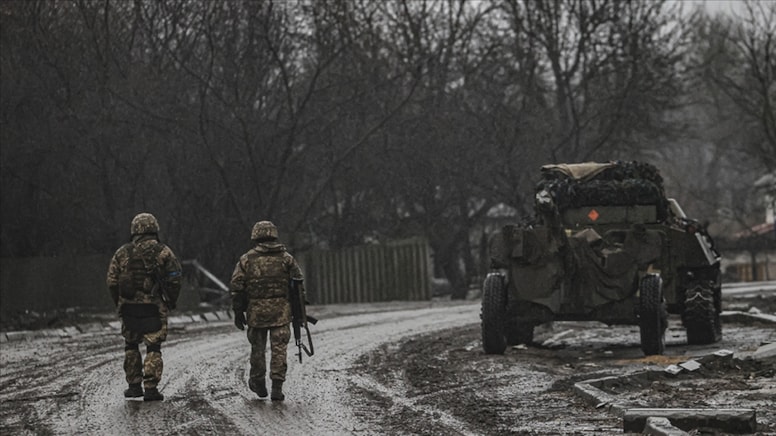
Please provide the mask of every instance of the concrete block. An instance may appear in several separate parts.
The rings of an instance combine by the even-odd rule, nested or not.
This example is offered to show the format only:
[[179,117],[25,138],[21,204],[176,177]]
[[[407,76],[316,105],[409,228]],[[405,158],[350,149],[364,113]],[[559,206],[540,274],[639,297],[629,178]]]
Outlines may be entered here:
[[647,419],[651,417],[659,417],[666,418],[675,426],[685,431],[689,431],[701,428],[708,428],[727,433],[754,433],[757,429],[756,414],[754,409],[683,409],[635,408],[626,410],[623,416],[623,430],[627,433],[640,433],[645,429]]
[[68,326],[61,329],[66,333],[64,334],[70,337],[76,336],[81,333],[80,332],[75,326]]
[[573,329],[569,329],[562,332],[558,333],[554,335],[550,338],[544,341],[542,344],[543,347],[552,348],[556,348],[564,346],[560,340],[564,338],[575,331]]
[[724,323],[740,323],[745,325],[762,324],[776,324],[776,315],[764,314],[760,313],[760,314],[751,313],[735,311],[722,311],[720,316]]
[[698,370],[702,365],[698,362],[695,360],[690,360],[679,364],[680,367],[690,372],[692,372]]
[[231,318],[230,313],[227,311],[217,311],[215,313],[218,318],[223,321],[226,320],[230,320]]
[[174,325],[191,323],[192,321],[191,317],[189,316],[175,316],[169,318],[168,321],[170,324],[174,324]]
[[111,321],[113,322],[109,322],[108,325],[111,329],[116,330],[120,330],[121,328],[121,322],[119,321]]
[[87,324],[83,324],[77,327],[80,332],[85,333],[91,333],[101,331],[102,329],[101,325],[91,323]]
[[646,421],[645,427],[642,434],[653,436],[685,436],[690,434],[678,428],[673,426],[667,418],[659,417],[649,417]]
[[12,331],[6,333],[7,337],[9,341],[30,340],[34,337],[32,331]]
[[605,408],[608,412],[621,417],[625,410],[623,406],[616,401],[616,397],[609,394],[594,386],[598,380],[592,380],[590,381],[574,383],[574,392],[585,400],[589,404],[593,405],[596,409]]
[[670,375],[674,376],[682,372],[683,368],[677,365],[671,364],[673,365],[670,365],[664,369],[664,372]]
[[37,338],[43,338],[60,337],[61,331],[61,329],[42,329],[34,332],[34,336]]
[[218,316],[213,312],[206,312],[202,314],[202,316],[206,322],[215,322],[219,320]]
[[759,347],[752,355],[751,357],[756,360],[760,360],[765,359],[772,358],[776,357],[776,343],[771,343]]
[[8,342],[8,338],[6,334],[7,333],[0,333],[0,343],[4,343]]

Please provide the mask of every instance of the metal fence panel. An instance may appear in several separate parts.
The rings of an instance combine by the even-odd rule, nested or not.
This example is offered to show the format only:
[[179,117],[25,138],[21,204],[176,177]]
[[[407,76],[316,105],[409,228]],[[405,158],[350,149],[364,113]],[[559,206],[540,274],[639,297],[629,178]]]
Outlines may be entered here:
[[361,302],[374,302],[398,300],[427,300],[431,298],[430,250],[425,239],[419,237],[385,244],[353,247],[335,251],[315,250],[295,255],[304,270],[308,299],[315,304],[327,304]]
[[[427,242],[421,237],[378,245],[368,245],[336,251],[315,250],[296,256],[303,268],[309,300],[315,304],[370,302],[402,300],[429,300],[431,296],[430,252]],[[4,320],[26,310],[43,311],[73,307],[95,310],[114,310],[105,282],[110,254],[92,256],[45,258],[0,258],[0,320]],[[196,306],[198,297],[184,290],[178,303],[180,309]]]

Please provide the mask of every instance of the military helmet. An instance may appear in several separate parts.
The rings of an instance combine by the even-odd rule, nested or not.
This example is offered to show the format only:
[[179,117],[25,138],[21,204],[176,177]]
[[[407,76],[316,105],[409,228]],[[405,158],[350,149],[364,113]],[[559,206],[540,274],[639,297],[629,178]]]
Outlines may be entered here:
[[251,240],[258,241],[256,240],[277,239],[278,237],[278,231],[276,227],[272,222],[268,221],[258,221],[253,227],[251,234]]
[[159,231],[159,225],[157,220],[152,214],[148,213],[140,213],[134,217],[131,223],[131,235],[150,234],[157,234]]

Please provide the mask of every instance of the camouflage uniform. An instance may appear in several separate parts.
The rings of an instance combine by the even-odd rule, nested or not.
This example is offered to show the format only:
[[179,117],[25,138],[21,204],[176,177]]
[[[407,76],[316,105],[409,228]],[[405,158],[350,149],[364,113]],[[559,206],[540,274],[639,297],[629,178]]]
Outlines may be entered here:
[[[124,394],[128,397],[143,396],[147,400],[164,398],[156,389],[162,375],[163,367],[161,352],[161,343],[166,340],[168,312],[174,308],[180,292],[181,266],[171,249],[158,240],[158,224],[154,216],[143,212],[133,219],[131,227],[131,242],[120,247],[112,257],[107,274],[107,284],[112,298],[120,313],[124,313],[122,309],[132,309],[123,306],[128,305],[150,304],[158,307],[158,315],[161,325],[159,330],[148,332],[133,331],[128,328],[124,316],[120,315],[122,319],[121,333],[125,340],[125,351],[124,368],[126,380],[130,387]],[[163,281],[169,300],[166,305],[162,300],[155,277],[148,273],[137,283],[128,290],[122,282],[122,275],[127,273],[132,252],[140,253],[148,271],[153,271]],[[144,362],[138,347],[143,341],[146,346],[146,354]],[[140,386],[141,382],[145,391],[145,396]]]
[[267,336],[271,345],[270,375],[273,385],[272,400],[280,400],[284,398],[281,388],[286,376],[287,368],[287,345],[290,339],[291,308],[288,297],[290,279],[303,280],[303,274],[295,259],[277,239],[277,229],[268,221],[257,222],[252,232],[252,239],[257,245],[242,255],[234,270],[231,280],[232,297],[237,327],[243,329],[242,312],[247,312],[248,338],[251,345],[249,385],[261,398],[267,395],[265,385]]

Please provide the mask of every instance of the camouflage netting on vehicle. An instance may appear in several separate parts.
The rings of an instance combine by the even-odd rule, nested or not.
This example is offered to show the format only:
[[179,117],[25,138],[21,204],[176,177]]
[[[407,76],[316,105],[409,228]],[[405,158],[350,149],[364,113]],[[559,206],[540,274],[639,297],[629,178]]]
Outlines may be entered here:
[[536,192],[546,191],[550,193],[559,211],[577,207],[596,206],[657,205],[659,218],[665,218],[667,203],[663,186],[663,180],[656,167],[651,164],[633,161],[627,162],[618,161],[603,169],[587,179],[576,178],[565,172],[555,168],[543,168],[543,179],[536,185]]

